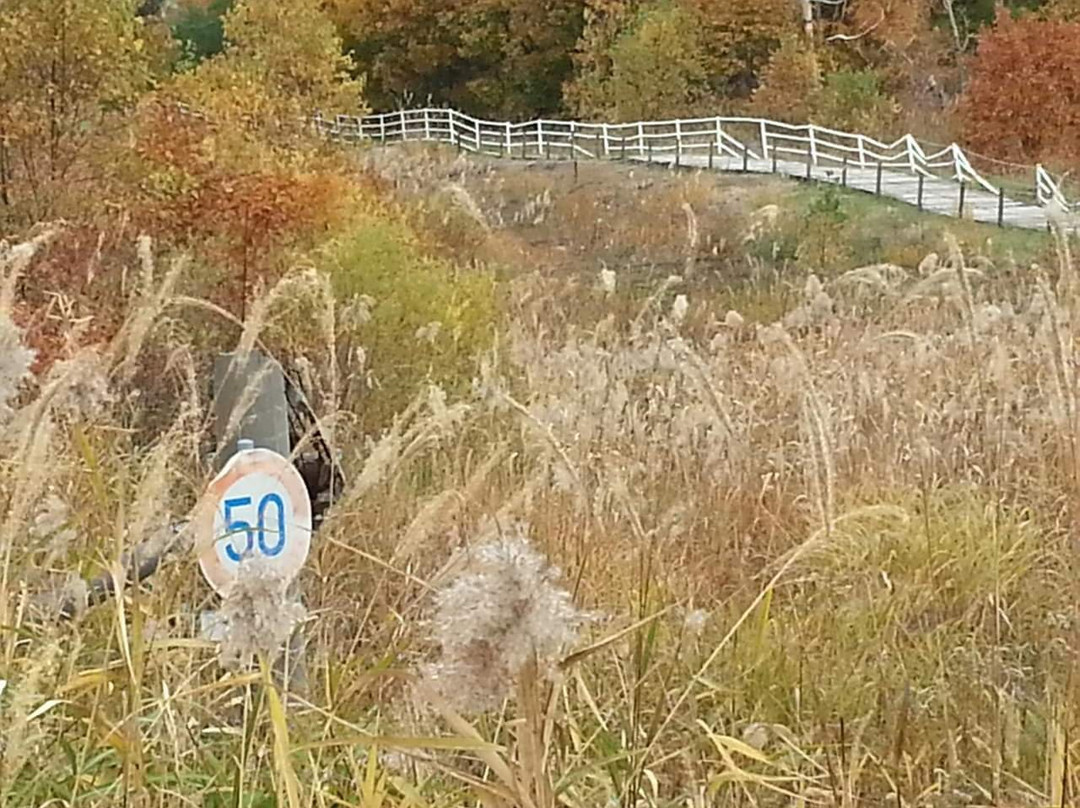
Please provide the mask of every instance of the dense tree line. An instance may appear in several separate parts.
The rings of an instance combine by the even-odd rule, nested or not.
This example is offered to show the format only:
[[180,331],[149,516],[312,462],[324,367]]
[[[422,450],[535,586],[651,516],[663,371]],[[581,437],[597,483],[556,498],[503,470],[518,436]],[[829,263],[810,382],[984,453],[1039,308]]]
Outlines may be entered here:
[[1078,154],[1080,0],[573,0],[6,0],[0,20],[0,206],[33,219],[62,209],[62,199],[90,183],[100,190],[124,179],[99,158],[123,141],[148,144],[140,169],[156,165],[153,182],[143,179],[140,191],[168,199],[176,221],[178,197],[215,198],[197,189],[230,161],[256,160],[262,172],[284,171],[288,161],[276,151],[281,125],[212,136],[213,158],[193,150],[184,185],[157,164],[184,151],[155,148],[170,138],[146,136],[163,123],[148,111],[149,101],[172,97],[195,101],[223,120],[295,120],[314,107],[355,111],[423,103],[448,104],[478,115],[513,118],[560,114],[594,119],[623,120],[692,114],[748,114],[823,124],[887,136],[909,131],[932,140],[961,139],[991,155],[1017,161],[1070,165]]

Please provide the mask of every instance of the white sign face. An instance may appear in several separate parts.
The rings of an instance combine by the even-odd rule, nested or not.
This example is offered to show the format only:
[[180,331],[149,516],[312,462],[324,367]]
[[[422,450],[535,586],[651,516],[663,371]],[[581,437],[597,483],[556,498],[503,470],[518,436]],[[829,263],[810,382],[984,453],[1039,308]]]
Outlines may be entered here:
[[224,597],[236,579],[241,564],[248,558],[260,557],[269,561],[285,580],[292,581],[306,561],[310,548],[312,518],[310,498],[300,474],[286,458],[268,449],[246,449],[236,453],[208,487],[205,505],[198,518],[199,561],[203,574],[214,589]]

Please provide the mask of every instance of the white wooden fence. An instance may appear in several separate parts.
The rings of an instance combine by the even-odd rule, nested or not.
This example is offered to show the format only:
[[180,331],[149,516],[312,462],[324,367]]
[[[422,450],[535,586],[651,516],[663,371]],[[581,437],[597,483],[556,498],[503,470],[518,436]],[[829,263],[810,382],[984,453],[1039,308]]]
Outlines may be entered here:
[[[1003,198],[1006,192],[984,172],[977,171],[965,151],[955,143],[937,150],[925,147],[909,134],[889,144],[863,134],[853,134],[815,125],[794,125],[763,119],[739,117],[715,117],[613,124],[541,119],[518,123],[483,120],[449,109],[431,107],[362,116],[315,117],[314,124],[320,133],[345,141],[367,140],[383,143],[419,140],[442,142],[476,153],[530,158],[635,159],[735,168],[755,165],[797,162],[837,169],[870,169],[950,181]],[[1020,199],[1042,206],[1053,200],[1066,209],[1073,209],[1052,177],[1042,166],[1035,166],[1027,184],[1009,185],[1010,200]]]

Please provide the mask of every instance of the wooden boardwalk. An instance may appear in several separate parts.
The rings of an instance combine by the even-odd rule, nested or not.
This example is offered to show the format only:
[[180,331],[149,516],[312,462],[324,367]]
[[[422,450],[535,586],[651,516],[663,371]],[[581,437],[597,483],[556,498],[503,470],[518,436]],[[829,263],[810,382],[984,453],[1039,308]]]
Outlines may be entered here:
[[1014,176],[1008,192],[977,171],[970,156],[955,143],[942,148],[921,143],[909,133],[891,143],[811,124],[797,125],[757,118],[719,117],[614,124],[542,119],[518,123],[477,119],[451,109],[425,108],[362,116],[339,115],[331,120],[317,115],[312,124],[320,133],[339,141],[387,143],[421,141],[446,143],[471,153],[538,160],[620,160],[681,167],[778,175],[839,185],[897,200],[931,213],[996,225],[1043,231],[1055,223],[1075,232],[1080,209],[1065,198],[1055,179],[1041,166],[1020,167],[1022,176]]
[[[999,205],[1003,225],[1036,230],[1046,230],[1050,223],[1046,208],[1030,203],[1013,200],[1006,195],[1003,199],[979,187],[964,187],[962,200],[960,183],[939,177],[922,177],[921,202],[919,176],[890,169],[882,169],[879,183],[877,168],[850,166],[843,168],[810,165],[805,161],[748,159],[725,156],[712,158],[713,169],[726,172],[744,172],[760,174],[777,174],[794,178],[829,183],[894,199],[933,213],[956,218],[960,217],[982,223],[997,224],[999,220]],[[688,168],[709,168],[709,158],[698,155],[680,156],[679,165]],[[673,167],[677,161],[673,155],[665,154],[651,159],[634,156],[626,158],[635,162],[646,162]]]

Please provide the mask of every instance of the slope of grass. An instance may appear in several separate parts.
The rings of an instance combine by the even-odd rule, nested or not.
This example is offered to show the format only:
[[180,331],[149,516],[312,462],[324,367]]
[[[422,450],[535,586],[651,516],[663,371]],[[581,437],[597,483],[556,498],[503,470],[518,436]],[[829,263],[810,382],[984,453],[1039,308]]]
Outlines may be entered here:
[[[771,181],[759,185],[583,165],[577,184],[562,168],[496,170],[423,154],[390,164],[420,241],[381,226],[343,243],[337,284],[316,270],[298,270],[252,305],[241,342],[271,334],[281,353],[306,358],[351,481],[316,538],[304,575],[307,682],[284,694],[266,659],[226,670],[198,628],[201,610],[219,607],[189,554],[72,623],[52,620],[49,593],[80,593],[74,575],[115,568],[124,548],[192,509],[209,476],[199,451],[208,401],[184,326],[199,308],[147,271],[115,339],[71,354],[34,376],[9,359],[0,393],[11,407],[0,442],[0,805],[581,806],[1068,804],[1080,787],[1080,694],[1076,672],[1080,586],[1074,556],[1077,484],[1076,269],[1061,243],[1050,276],[1027,262],[1054,245],[971,230],[967,250],[921,221],[909,221],[871,257],[850,245],[892,222],[888,208]],[[499,281],[491,343],[477,340],[444,389],[423,373],[382,431],[364,434],[345,420],[363,364],[364,331],[342,331],[368,278],[395,303],[394,277],[416,267],[439,296],[447,264],[423,264],[422,254],[489,265]],[[155,398],[135,369],[143,356],[165,354],[178,382],[173,421],[149,444],[127,428]],[[0,341],[11,358],[23,334],[9,322],[15,274],[33,271],[32,246],[20,245],[0,258]],[[378,337],[409,359],[432,346],[394,316]],[[915,260],[923,238],[938,246],[936,267]],[[789,226],[799,233],[787,258],[779,250]],[[284,609],[280,593],[258,603],[267,611]],[[862,265],[896,259],[906,273]]]

